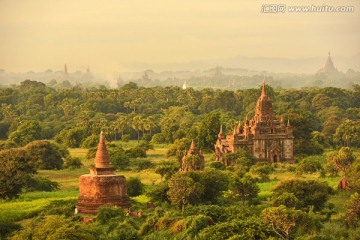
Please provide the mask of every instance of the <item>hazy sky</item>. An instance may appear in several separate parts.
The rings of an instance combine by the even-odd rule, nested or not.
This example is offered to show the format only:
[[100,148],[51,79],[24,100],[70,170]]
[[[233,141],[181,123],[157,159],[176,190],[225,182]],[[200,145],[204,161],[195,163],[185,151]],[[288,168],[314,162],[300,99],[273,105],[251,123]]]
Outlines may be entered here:
[[[258,56],[299,58],[304,57],[325,56],[330,49],[334,55],[353,56],[360,53],[360,1],[356,0],[281,0],[169,0],[0,0],[0,68],[9,71],[43,71],[47,69],[60,70],[66,62],[70,71],[85,70],[88,65],[93,71],[106,72],[141,70],[141,63],[163,64],[189,62],[194,60],[221,59],[231,58],[240,55],[252,57]],[[284,2],[287,6],[294,5],[308,5],[355,6],[354,13],[289,13],[261,13],[262,4],[275,4]]]

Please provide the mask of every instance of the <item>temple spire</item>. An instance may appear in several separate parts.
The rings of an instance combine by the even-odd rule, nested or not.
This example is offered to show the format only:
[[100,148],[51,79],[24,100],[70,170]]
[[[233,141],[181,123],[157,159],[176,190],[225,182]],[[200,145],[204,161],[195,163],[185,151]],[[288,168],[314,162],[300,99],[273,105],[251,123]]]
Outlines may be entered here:
[[287,127],[288,127],[292,126],[290,124],[290,120],[288,118]]
[[223,127],[221,124],[220,128],[220,132],[219,130],[218,137],[220,138],[224,138],[225,137],[223,133]]
[[110,160],[106,146],[105,141],[105,137],[102,131],[101,130],[100,137],[100,138],[97,151],[96,153],[95,162],[95,167],[98,168],[109,168]]
[[263,96],[261,97],[266,96],[265,82],[265,78],[262,83],[262,91],[261,96]]
[[196,150],[195,144],[193,138],[192,141],[190,148],[190,151],[192,151]]

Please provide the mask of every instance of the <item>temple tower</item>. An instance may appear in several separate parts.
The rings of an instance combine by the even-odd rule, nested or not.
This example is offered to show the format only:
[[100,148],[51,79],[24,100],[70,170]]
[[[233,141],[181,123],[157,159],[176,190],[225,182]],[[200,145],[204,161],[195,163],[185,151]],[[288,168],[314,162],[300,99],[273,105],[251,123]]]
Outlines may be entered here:
[[318,71],[326,74],[328,74],[337,73],[338,71],[335,67],[331,57],[330,52],[328,53],[328,57],[325,63],[323,68]]
[[101,132],[100,139],[94,162],[96,167],[90,167],[90,174],[86,174],[79,177],[79,196],[77,206],[78,213],[92,214],[96,214],[99,207],[104,205],[113,206],[117,206],[126,208],[130,207],[130,204],[126,188],[126,180],[124,176],[115,174],[115,168],[110,167],[110,160],[105,143],[105,138],[103,132]]
[[186,172],[190,171],[203,170],[204,168],[204,157],[201,150],[199,151],[196,149],[195,144],[193,139],[189,150],[185,152],[181,162],[181,171]]
[[273,111],[271,99],[266,94],[265,82],[263,81],[261,88],[261,94],[256,104],[255,113],[253,118],[249,120],[247,115],[243,125],[243,127],[239,121],[232,134],[228,134],[225,138],[221,128],[218,138],[214,145],[216,160],[223,162],[226,166],[225,155],[231,152],[236,152],[240,147],[253,155],[257,161],[278,162],[284,162],[293,163],[294,159],[293,150],[294,146],[293,142],[294,142],[293,130],[288,119],[287,125],[286,125],[282,116],[279,121]]
[[65,63],[64,70],[64,74],[67,75],[68,75],[67,65]]

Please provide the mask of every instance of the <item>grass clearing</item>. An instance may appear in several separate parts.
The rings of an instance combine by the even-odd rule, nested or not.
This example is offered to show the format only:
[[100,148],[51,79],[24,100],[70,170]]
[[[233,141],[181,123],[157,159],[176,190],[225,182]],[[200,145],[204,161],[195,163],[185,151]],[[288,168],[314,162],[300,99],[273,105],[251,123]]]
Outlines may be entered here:
[[[84,166],[78,169],[44,170],[39,170],[39,176],[47,177],[52,180],[60,183],[60,190],[53,192],[31,192],[21,194],[18,199],[10,201],[0,201],[0,221],[12,221],[22,222],[37,215],[53,200],[61,200],[76,199],[78,195],[79,176],[89,173],[88,167],[93,164],[94,159],[86,159],[87,149],[80,148],[68,149],[71,156],[80,158]],[[287,165],[279,165],[275,172],[270,175],[270,181],[258,184],[260,189],[259,198],[265,201],[271,197],[273,188],[281,181],[296,179],[325,181],[335,190],[340,177],[330,178],[331,177],[319,178],[319,174],[304,174],[300,177],[294,172],[286,171]],[[117,174],[124,175],[126,178],[135,177],[139,178],[144,185],[145,183],[145,189],[150,189],[161,182],[160,174],[156,174],[153,168],[137,172],[131,171],[117,171]],[[349,198],[350,193],[337,190],[334,195],[330,196],[329,200],[334,206],[334,210],[339,213],[332,216],[333,219],[340,219],[344,211],[344,205]],[[172,161],[176,161],[175,157],[166,158],[166,154],[168,145],[164,144],[155,144],[155,148],[147,152],[149,160],[156,164],[157,163],[165,160]],[[143,204],[151,200],[144,195],[131,198],[137,202]],[[138,141],[131,141],[122,146],[128,148],[136,145]],[[214,156],[210,153],[205,154],[206,163],[208,164]],[[355,153],[360,158],[360,150],[356,150]],[[124,144],[122,141],[117,144]]]
[[2,202],[0,205],[0,221],[8,222],[6,221],[14,222],[33,217],[40,213],[51,201],[56,200],[63,200],[76,199],[78,195],[78,191],[58,191],[54,192],[33,192],[21,194],[19,198],[15,200],[11,201]]
[[123,175],[127,178],[132,177],[136,177],[140,179],[143,184],[150,185],[159,184],[161,181],[161,177],[160,175],[155,173],[153,169],[147,169],[139,172],[127,171],[117,172],[117,174]]
[[272,181],[262,183],[258,183],[258,185],[260,189],[259,197],[262,199],[266,199],[270,197],[271,197],[272,193],[272,189],[278,184],[279,180],[270,180]]

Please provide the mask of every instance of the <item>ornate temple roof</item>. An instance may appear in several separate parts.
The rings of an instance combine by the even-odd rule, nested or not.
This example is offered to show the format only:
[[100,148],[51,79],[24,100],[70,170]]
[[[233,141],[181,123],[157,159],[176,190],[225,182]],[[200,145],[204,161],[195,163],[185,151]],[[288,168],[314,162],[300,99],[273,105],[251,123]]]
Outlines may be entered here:
[[256,106],[255,116],[255,120],[259,122],[268,120],[270,118],[274,115],[273,113],[272,104],[270,99],[266,94],[265,81],[263,81],[262,86],[262,91],[261,95],[258,100]]

